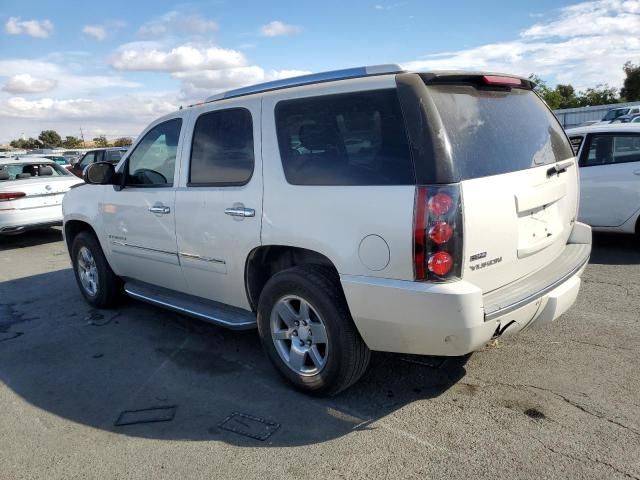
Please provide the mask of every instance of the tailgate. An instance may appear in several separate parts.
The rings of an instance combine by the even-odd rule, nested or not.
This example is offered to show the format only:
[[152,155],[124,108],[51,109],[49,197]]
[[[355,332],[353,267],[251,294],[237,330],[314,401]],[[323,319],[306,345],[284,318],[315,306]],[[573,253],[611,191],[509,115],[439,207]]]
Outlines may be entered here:
[[564,250],[575,221],[578,198],[577,168],[574,160],[561,162],[566,171],[560,174],[550,174],[550,165],[494,176],[462,181],[461,185],[464,207],[464,229],[465,247],[463,269],[463,277],[488,292],[536,271],[553,262]]

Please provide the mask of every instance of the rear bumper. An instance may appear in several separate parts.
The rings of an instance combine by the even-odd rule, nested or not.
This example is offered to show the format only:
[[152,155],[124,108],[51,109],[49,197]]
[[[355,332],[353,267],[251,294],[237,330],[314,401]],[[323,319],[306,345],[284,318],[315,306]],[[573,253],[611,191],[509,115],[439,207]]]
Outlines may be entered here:
[[20,233],[31,229],[62,225],[63,218],[61,205],[52,205],[43,207],[20,210],[8,210],[0,212],[0,235],[7,235]]
[[354,321],[366,344],[373,350],[414,354],[455,356],[467,354],[480,348],[495,335],[513,334],[531,325],[551,322],[567,311],[576,300],[580,286],[580,277],[588,261],[591,249],[590,227],[576,223],[575,233],[561,256],[548,266],[531,275],[485,295],[477,286],[463,280],[444,284],[436,284],[343,275],[341,281]]

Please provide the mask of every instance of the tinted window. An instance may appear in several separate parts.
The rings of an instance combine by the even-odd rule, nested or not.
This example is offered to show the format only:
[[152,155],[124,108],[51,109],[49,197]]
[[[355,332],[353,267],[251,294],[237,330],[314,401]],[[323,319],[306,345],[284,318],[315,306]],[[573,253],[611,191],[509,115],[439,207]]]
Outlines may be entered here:
[[92,163],[95,161],[95,152],[88,152],[82,159],[80,163],[80,167],[83,168]]
[[189,185],[241,185],[247,183],[252,175],[254,167],[254,152],[252,119],[249,111],[245,109],[231,109],[205,113],[199,117],[194,128],[192,147]]
[[590,166],[617,163],[637,162],[640,161],[640,135],[608,135],[594,135],[591,137],[588,154],[583,157],[582,166]]
[[461,180],[507,173],[547,164],[573,157],[573,151],[558,121],[542,101],[532,91],[514,88],[509,91],[482,90],[472,86],[454,85],[428,87],[448,135],[456,176]]
[[289,183],[300,185],[403,185],[416,184],[402,115],[395,90],[378,90],[283,101],[277,104],[276,121],[280,153],[286,178]]
[[128,160],[127,184],[142,185],[164,186],[173,184],[177,149],[182,121],[181,119],[174,119],[156,126],[147,133],[137,145]]
[[116,150],[112,150],[110,151],[106,151],[105,154],[105,158],[104,160],[109,162],[116,163],[121,159],[125,152]]
[[625,115],[629,112],[629,109],[614,109],[607,112],[607,113],[602,119],[602,121],[610,121],[615,119],[620,116]]

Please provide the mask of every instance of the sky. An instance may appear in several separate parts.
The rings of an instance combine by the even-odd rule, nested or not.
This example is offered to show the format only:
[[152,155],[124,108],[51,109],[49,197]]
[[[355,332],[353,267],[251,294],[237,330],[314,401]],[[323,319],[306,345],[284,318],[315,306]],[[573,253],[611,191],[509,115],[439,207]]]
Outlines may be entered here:
[[640,64],[640,0],[599,0],[582,2],[558,0],[476,2],[472,1],[365,0],[275,1],[210,0],[181,3],[159,0],[60,1],[0,0],[0,143],[24,136],[37,136],[42,129],[55,129],[62,135],[80,136],[80,128],[87,139],[100,135],[136,137],[147,124],[158,117],[217,92],[246,85],[313,72],[393,62],[412,70],[464,69],[497,71],[525,75],[536,73],[552,85],[571,82],[578,90],[604,83],[620,88],[624,77],[622,66],[627,60]]

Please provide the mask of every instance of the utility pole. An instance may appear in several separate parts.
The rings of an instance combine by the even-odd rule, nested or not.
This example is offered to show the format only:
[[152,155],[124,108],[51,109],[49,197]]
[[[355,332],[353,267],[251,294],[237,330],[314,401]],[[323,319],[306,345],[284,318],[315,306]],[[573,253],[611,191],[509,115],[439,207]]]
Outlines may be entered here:
[[85,141],[82,129],[82,127],[80,127],[81,136],[83,144],[83,148],[87,148],[86,147]]

